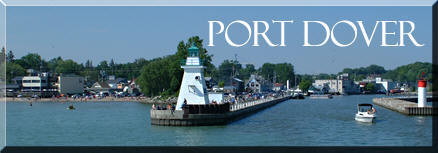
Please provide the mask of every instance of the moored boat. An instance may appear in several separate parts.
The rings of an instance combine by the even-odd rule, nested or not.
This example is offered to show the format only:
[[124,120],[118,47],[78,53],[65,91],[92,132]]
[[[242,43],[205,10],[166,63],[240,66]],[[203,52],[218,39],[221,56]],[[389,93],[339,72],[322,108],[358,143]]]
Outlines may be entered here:
[[330,94],[313,94],[309,96],[311,97],[309,98],[314,99],[331,99],[334,97]]

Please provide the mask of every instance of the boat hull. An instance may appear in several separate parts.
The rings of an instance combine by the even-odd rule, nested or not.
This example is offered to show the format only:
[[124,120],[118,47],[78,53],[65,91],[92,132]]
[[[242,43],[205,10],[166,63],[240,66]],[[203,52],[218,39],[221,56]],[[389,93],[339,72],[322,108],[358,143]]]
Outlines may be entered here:
[[368,123],[374,122],[374,121],[376,117],[371,115],[369,116],[365,116],[356,114],[355,119],[356,121],[363,122],[370,122]]

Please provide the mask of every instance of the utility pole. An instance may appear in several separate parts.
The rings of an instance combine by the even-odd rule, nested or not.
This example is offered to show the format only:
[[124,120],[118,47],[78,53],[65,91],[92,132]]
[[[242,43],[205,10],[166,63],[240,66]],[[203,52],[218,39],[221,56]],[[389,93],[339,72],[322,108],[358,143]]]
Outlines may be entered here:
[[[230,81],[232,87],[233,85],[233,79],[234,79],[236,74],[235,69],[236,69],[235,66],[237,59],[237,54],[235,54],[234,57],[235,57],[233,62],[232,65],[232,69],[231,78]],[[237,89],[236,90],[237,92]]]
[[274,74],[273,79],[273,83],[277,83],[277,79],[276,81],[277,77],[275,70],[274,72],[273,76]]

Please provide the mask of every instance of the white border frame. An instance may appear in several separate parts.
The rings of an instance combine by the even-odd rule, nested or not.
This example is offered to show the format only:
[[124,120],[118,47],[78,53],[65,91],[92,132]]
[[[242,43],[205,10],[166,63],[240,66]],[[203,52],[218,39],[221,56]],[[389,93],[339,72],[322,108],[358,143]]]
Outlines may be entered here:
[[[4,34],[4,46],[7,51],[6,28],[6,18],[7,20],[6,12],[8,6],[80,6],[330,6],[401,6],[412,6],[416,7],[421,6],[425,6],[432,7],[438,0],[0,0],[1,5],[4,7],[5,25]],[[0,100],[0,103],[4,101],[5,109],[4,116],[5,120],[4,127],[4,144],[0,144],[0,152],[6,145],[6,98],[6,89],[5,92],[5,97]],[[6,70],[6,63],[5,65],[5,72]]]
[[432,6],[437,0],[0,0],[6,6]]

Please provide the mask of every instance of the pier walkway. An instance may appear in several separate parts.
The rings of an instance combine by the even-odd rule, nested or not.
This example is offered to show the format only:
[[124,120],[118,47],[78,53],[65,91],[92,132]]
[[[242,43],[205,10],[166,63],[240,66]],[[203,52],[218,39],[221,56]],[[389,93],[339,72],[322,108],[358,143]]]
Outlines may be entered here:
[[185,105],[183,110],[152,110],[152,108],[150,112],[151,118],[151,124],[154,125],[177,126],[192,126],[215,125],[223,125],[239,119],[249,115],[263,109],[274,105],[281,102],[291,99],[291,96],[281,96],[276,98],[270,97],[253,101],[243,102],[231,104],[231,103],[218,104],[196,105]]
[[[438,107],[427,106],[425,107],[417,107],[416,98],[414,97],[392,97],[390,98],[375,98],[373,99],[373,103],[375,104],[394,111],[407,115],[437,115],[438,113]],[[432,101],[432,97],[428,97],[428,101]]]

